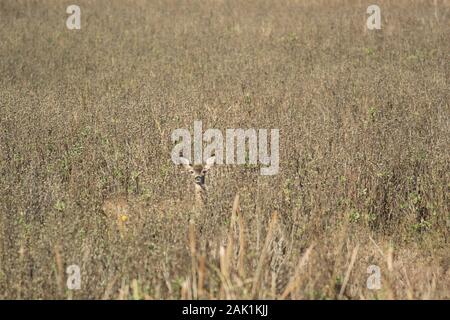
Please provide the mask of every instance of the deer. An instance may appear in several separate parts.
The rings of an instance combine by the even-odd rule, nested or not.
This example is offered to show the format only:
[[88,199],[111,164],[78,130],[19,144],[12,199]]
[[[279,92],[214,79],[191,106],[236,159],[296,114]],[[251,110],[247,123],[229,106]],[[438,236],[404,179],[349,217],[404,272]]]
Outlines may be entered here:
[[215,163],[215,156],[212,156],[206,160],[204,165],[200,164],[195,165],[191,165],[189,159],[182,157],[179,158],[180,162],[186,171],[188,171],[194,178],[195,207],[199,209],[204,208],[207,202],[207,190],[205,184],[205,177],[207,172],[212,168]]
[[[104,200],[101,208],[104,215],[116,223],[122,237],[124,236],[126,229],[126,225],[134,219],[131,217],[139,211],[143,212],[143,205],[137,197],[126,194],[119,194],[108,197]],[[215,155],[206,160],[204,165],[191,165],[188,159],[180,156],[180,161],[179,162],[187,172],[193,176],[195,201],[194,208],[200,210],[204,208],[207,202],[207,192],[205,184],[205,178],[206,174],[213,166],[215,162]]]

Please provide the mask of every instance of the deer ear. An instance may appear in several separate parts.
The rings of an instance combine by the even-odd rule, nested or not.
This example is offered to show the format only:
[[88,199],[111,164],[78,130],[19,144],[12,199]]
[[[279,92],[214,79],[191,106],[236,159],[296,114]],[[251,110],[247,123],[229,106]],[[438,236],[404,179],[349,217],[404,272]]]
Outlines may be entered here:
[[189,171],[193,169],[188,159],[183,157],[180,157],[179,160],[179,164],[181,164],[184,168],[185,169],[188,171]]
[[213,156],[209,158],[206,161],[206,163],[204,167],[205,172],[209,170],[215,163],[215,158],[216,160],[215,156]]

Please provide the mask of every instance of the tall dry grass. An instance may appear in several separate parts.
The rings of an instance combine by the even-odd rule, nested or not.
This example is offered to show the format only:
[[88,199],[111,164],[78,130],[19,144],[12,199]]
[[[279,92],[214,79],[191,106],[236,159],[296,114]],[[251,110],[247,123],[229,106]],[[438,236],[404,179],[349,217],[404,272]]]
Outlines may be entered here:
[[[65,26],[67,3],[59,1],[2,0],[0,10],[0,298],[97,299],[215,299],[219,298],[302,299],[446,299],[450,298],[449,205],[450,96],[449,91],[450,1],[376,1],[382,11],[382,30],[370,32],[365,29],[367,1],[125,1],[76,1],[82,11],[81,31],[68,31]],[[208,172],[209,204],[201,213],[193,210],[193,181],[170,161],[172,130],[185,127],[192,129],[194,120],[202,120],[204,128],[279,128],[281,169],[277,176],[260,176],[258,166],[223,166]],[[103,200],[116,193],[127,193],[139,200],[139,211],[129,217],[125,236],[100,212]],[[68,291],[66,268],[74,263],[81,268],[81,290]],[[382,277],[380,290],[367,289],[368,266],[379,265]]]

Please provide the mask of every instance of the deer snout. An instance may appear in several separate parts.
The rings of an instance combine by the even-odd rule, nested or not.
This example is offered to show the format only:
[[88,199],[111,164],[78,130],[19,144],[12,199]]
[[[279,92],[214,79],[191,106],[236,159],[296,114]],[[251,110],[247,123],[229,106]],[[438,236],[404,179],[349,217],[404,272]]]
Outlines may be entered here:
[[204,176],[195,176],[194,181],[195,179],[195,183],[199,184],[203,184],[204,182]]

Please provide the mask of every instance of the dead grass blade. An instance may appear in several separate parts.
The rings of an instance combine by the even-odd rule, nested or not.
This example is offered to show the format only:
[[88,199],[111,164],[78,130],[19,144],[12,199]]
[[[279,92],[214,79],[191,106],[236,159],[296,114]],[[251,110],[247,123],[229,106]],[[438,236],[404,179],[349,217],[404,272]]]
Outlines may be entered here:
[[290,280],[284,291],[281,295],[280,299],[286,299],[289,295],[290,294],[299,288],[301,284],[301,272],[304,267],[306,264],[309,258],[310,254],[314,247],[314,244],[311,244],[305,252],[301,257],[298,263],[298,265],[294,275]]
[[268,252],[273,236],[274,229],[277,223],[278,217],[278,212],[274,211],[268,226],[268,230],[265,241],[263,249],[261,253],[255,274],[253,281],[252,291],[251,295],[253,299],[256,299],[259,292],[261,277],[263,271],[264,265]]
[[357,255],[359,248],[359,243],[353,250],[349,266],[348,267],[345,275],[344,280],[341,287],[338,298],[341,299],[342,299],[344,293],[353,267],[356,260]]

